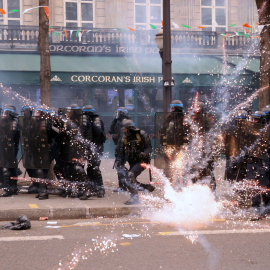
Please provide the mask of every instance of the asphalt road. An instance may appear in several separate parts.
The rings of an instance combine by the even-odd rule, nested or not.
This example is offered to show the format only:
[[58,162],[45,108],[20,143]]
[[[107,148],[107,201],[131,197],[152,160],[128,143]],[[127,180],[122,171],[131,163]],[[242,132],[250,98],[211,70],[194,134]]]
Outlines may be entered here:
[[149,270],[164,269],[168,270],[181,269],[198,270],[203,269],[217,269],[221,270],[242,269],[246,270],[269,269],[270,231],[270,220],[253,221],[241,220],[235,221],[215,220],[208,225],[195,231],[182,231],[175,226],[171,226],[142,219],[131,218],[113,219],[69,220],[41,221],[32,222],[32,229],[23,231],[0,230],[1,251],[0,255],[1,269],[25,269],[29,270],[48,269],[130,269]]

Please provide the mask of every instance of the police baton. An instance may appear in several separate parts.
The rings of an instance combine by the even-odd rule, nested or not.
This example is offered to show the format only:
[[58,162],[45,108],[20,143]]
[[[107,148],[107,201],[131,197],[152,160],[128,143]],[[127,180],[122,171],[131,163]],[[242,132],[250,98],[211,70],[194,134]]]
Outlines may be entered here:
[[152,177],[151,168],[149,168],[149,174],[150,182],[152,182]]

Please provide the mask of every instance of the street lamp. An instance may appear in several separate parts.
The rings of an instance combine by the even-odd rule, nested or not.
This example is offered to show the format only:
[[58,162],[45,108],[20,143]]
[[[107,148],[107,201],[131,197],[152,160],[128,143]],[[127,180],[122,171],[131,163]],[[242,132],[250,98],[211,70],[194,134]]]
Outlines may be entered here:
[[163,0],[163,28],[159,30],[159,31],[156,36],[155,40],[157,45],[159,49],[160,55],[162,59],[162,63],[163,85],[163,112],[167,112],[172,98],[172,88],[174,85],[174,80],[172,79],[171,64],[172,63],[171,58],[171,34],[170,11],[170,0]]

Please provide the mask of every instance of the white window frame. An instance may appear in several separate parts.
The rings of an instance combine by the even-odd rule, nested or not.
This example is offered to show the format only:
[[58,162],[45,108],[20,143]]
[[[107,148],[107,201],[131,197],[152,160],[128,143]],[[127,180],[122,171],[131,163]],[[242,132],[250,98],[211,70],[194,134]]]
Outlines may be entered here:
[[[160,16],[162,20],[163,10],[163,4],[162,6],[163,0],[161,0],[161,3],[159,4],[152,4],[151,5],[150,0],[146,0],[146,3],[136,3],[136,0],[134,0],[134,26],[144,26],[146,27],[142,29],[151,29],[150,23],[151,25],[150,19],[151,21],[150,14],[150,7],[153,6],[160,6],[161,10],[161,13]],[[136,20],[136,6],[146,6],[146,23],[137,23]],[[157,24],[158,23],[153,24],[158,28],[161,28],[161,22]]]
[[[77,23],[77,27],[79,28],[83,26],[81,25],[84,23],[92,23],[93,25],[93,29],[95,26],[95,0],[88,0],[84,1],[78,0],[65,0],[64,5],[64,19],[65,27],[67,23]],[[92,3],[93,9],[93,21],[82,21],[82,17],[81,6],[82,3]],[[66,3],[68,3],[68,2],[72,3],[77,3],[77,21],[73,20],[67,20],[66,17]]]
[[8,18],[8,4],[7,6],[8,0],[3,0],[3,10],[7,11],[6,12],[6,14],[0,16],[3,16],[3,25],[8,25],[8,21],[10,20],[19,21],[20,23],[21,26],[23,21],[22,18],[22,1],[20,0],[19,3],[20,6],[19,7],[20,18]]
[[218,27],[222,27],[226,29],[227,32],[228,30],[228,12],[228,2],[229,1],[225,0],[225,6],[216,6],[215,4],[215,0],[210,0],[212,1],[212,5],[210,6],[204,6],[201,4],[201,0],[200,1],[201,11],[203,7],[204,8],[211,8],[212,10],[212,24],[210,25],[203,25],[202,22],[202,17],[200,18],[201,20],[201,26],[203,26],[209,28],[211,27],[212,29],[212,31],[216,31],[217,26],[215,25],[213,25],[213,19],[217,18],[216,17],[216,9],[225,9],[225,16],[226,20],[225,25],[218,25]]

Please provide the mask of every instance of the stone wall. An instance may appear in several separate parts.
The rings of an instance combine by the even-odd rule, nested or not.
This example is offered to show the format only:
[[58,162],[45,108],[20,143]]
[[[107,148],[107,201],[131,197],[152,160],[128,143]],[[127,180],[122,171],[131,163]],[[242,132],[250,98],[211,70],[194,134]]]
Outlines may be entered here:
[[[121,28],[134,27],[135,22],[134,17],[135,14],[134,9],[134,0],[94,0],[94,28]],[[201,25],[201,19],[200,6],[201,0],[171,0],[171,20],[175,23],[182,29],[181,25],[184,24],[194,27]],[[252,25],[255,25],[258,20],[258,18],[255,0],[244,0],[227,0],[228,9],[227,18],[228,25],[234,23],[238,26],[247,22]],[[64,26],[65,21],[64,6],[65,0],[50,0],[50,25],[55,26]],[[22,15],[22,19],[23,25],[38,25],[38,9],[34,9]],[[22,10],[36,6],[38,6],[38,0],[22,0]],[[239,31],[239,27],[229,28],[228,31]],[[193,27],[190,31],[195,30]]]

